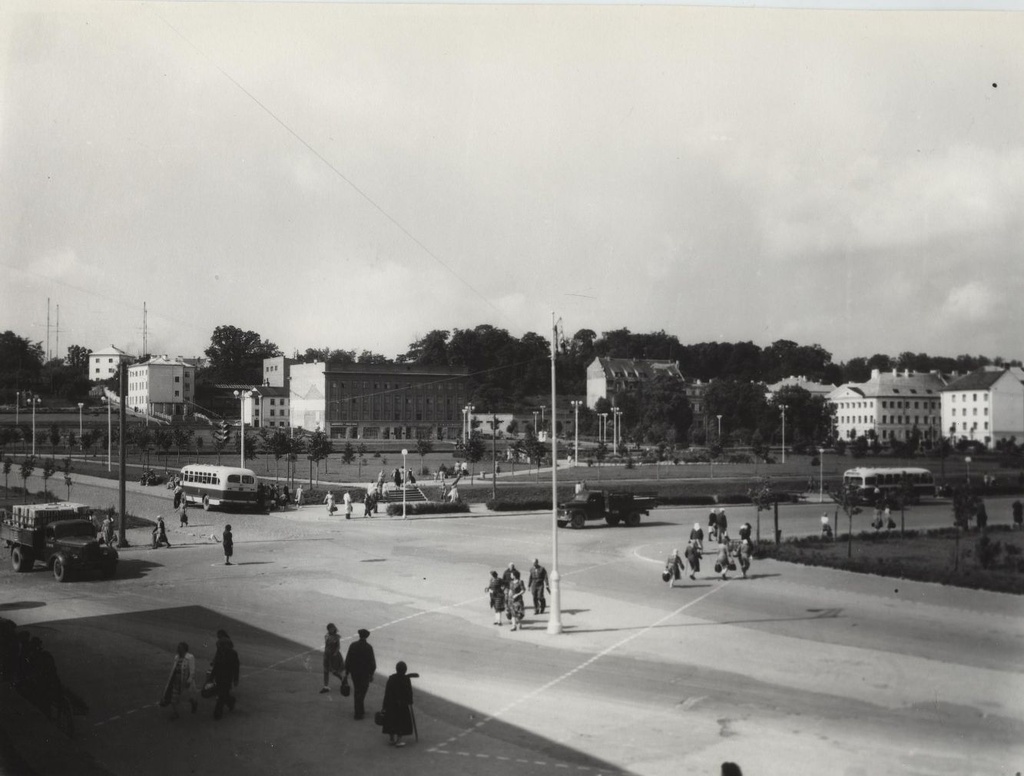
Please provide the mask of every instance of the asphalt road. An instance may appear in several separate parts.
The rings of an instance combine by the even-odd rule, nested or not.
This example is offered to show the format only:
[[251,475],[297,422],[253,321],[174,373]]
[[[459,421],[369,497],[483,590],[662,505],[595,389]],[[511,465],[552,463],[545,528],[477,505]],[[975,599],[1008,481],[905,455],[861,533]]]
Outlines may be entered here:
[[[172,549],[147,550],[145,531],[135,531],[116,580],[58,584],[42,570],[24,576],[0,569],[0,613],[41,636],[58,661],[63,680],[91,706],[70,742],[22,706],[16,726],[18,753],[40,773],[69,772],[69,762],[111,774],[334,774],[346,768],[366,773],[507,774],[716,774],[723,759],[739,762],[747,774],[1013,774],[1024,764],[1024,603],[1021,598],[763,561],[755,563],[749,579],[716,580],[709,572],[670,590],[659,578],[664,559],[707,510],[660,509],[638,528],[596,526],[558,532],[564,632],[554,636],[529,612],[524,632],[493,626],[483,590],[489,573],[513,561],[524,571],[536,556],[552,571],[550,515],[511,515],[424,519],[328,520],[320,507],[281,515],[244,516],[194,510],[188,531],[168,519]],[[370,628],[380,670],[367,704],[378,708],[385,678],[399,658],[422,676],[414,682],[420,742],[396,751],[370,722],[351,719],[351,699],[319,694],[322,635],[327,621],[336,622],[347,640],[361,627]],[[178,640],[188,641],[201,667],[212,657],[214,632],[222,626],[230,632],[244,662],[238,709],[215,723],[207,700],[197,715],[170,722],[156,705]],[[782,510],[783,533],[816,532],[821,508],[812,505]],[[138,515],[168,514],[168,490],[133,495]],[[215,540],[226,521],[234,526],[237,565],[226,567]],[[948,504],[908,510],[908,522],[949,524]],[[733,526],[754,514],[737,507],[727,509]],[[75,484],[74,499],[94,501],[85,481]],[[989,513],[1001,523],[1002,506],[990,503]]]

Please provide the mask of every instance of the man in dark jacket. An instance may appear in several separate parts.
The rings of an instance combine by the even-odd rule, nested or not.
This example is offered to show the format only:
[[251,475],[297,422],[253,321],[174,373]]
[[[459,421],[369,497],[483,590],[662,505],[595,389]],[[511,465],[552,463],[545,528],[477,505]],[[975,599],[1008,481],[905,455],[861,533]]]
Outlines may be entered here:
[[363,719],[365,713],[364,702],[368,689],[368,685],[372,681],[376,668],[374,651],[367,641],[370,632],[365,629],[358,629],[359,640],[350,644],[346,654],[345,663],[347,674],[351,677],[354,693],[354,716],[356,720]]
[[217,692],[217,698],[213,718],[219,720],[222,716],[224,706],[233,711],[237,699],[231,695],[231,688],[238,685],[240,670],[239,659],[232,642],[226,631],[219,629],[215,656],[211,664],[212,678],[216,684]]

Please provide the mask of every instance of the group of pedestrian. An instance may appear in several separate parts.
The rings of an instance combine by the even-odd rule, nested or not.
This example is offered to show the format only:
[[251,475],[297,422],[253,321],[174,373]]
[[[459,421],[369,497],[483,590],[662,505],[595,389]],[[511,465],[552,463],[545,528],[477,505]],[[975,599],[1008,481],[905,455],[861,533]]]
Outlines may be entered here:
[[170,719],[179,719],[179,705],[183,699],[188,701],[193,714],[197,712],[199,696],[206,698],[217,697],[212,715],[215,720],[221,720],[225,706],[230,712],[235,709],[237,699],[230,690],[238,686],[240,678],[240,660],[231,638],[223,628],[217,631],[215,652],[204,680],[201,685],[196,674],[195,659],[186,642],[178,642],[171,668],[159,705],[171,708]]
[[[341,681],[340,691],[343,696],[353,695],[354,705],[354,720],[362,720],[365,716],[365,700],[377,668],[374,650],[368,641],[371,632],[362,627],[357,631],[358,639],[350,644],[343,658],[341,651],[341,640],[335,623],[328,623],[324,639],[323,666],[323,685],[319,692],[325,694],[330,692],[329,678],[333,675]],[[389,735],[388,744],[402,748],[405,744],[402,738],[414,732],[413,699],[411,680],[415,675],[408,673],[407,666],[403,661],[398,661],[395,672],[386,682],[380,715],[383,734]]]
[[[292,493],[287,484],[279,485],[275,483],[267,485],[262,482],[258,482],[256,492],[257,509],[262,512],[273,509],[286,508],[291,501]],[[300,508],[303,502],[301,485],[295,491],[295,504]]]
[[[503,615],[507,617],[512,626],[512,631],[521,630],[525,614],[525,604],[524,600],[526,589],[521,573],[514,563],[510,563],[501,576],[494,569],[490,573],[491,577],[485,589],[488,596],[489,605],[494,615],[494,624],[499,626],[503,625]],[[534,613],[538,615],[543,614],[546,609],[545,592],[550,593],[547,571],[540,563],[539,559],[535,559],[529,573],[529,589],[531,594]]]
[[64,692],[53,655],[45,649],[40,638],[23,629],[19,630],[13,621],[0,617],[0,678],[12,687],[51,718]]
[[[727,533],[727,521],[723,510],[714,509],[709,516],[709,542],[712,537],[718,542],[714,568],[716,575],[721,575],[722,579],[728,579],[728,572],[739,569],[745,579],[749,569],[753,546],[751,538],[752,527],[748,521],[739,528],[739,540],[732,540]],[[694,581],[700,570],[700,565],[704,552],[704,533],[699,522],[693,524],[683,555],[677,549],[673,549],[666,562],[661,578],[671,588],[685,575]]]

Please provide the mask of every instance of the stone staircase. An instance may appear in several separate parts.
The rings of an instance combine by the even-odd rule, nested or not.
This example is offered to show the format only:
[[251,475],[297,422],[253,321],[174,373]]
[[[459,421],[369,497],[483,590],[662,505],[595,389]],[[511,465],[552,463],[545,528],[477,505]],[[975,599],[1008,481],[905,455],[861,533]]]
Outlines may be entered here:
[[[405,503],[424,502],[429,501],[426,496],[417,486],[410,485],[405,488]],[[393,488],[386,493],[385,492],[382,502],[387,503],[394,503],[401,504],[403,500],[402,490]]]

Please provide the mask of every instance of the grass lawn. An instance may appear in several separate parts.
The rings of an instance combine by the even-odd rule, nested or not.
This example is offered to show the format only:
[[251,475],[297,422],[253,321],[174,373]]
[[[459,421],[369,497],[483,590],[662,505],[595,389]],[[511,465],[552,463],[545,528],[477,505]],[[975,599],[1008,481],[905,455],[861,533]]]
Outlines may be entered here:
[[977,530],[959,533],[952,527],[923,532],[907,532],[901,540],[898,531],[882,534],[864,533],[854,536],[852,542],[848,542],[848,535],[840,535],[836,542],[808,538],[785,541],[780,545],[769,544],[759,547],[757,553],[761,557],[770,557],[783,561],[835,568],[858,572],[1016,594],[1024,594],[1024,532],[1011,530],[1006,525],[991,528],[986,534],[989,550],[985,551],[983,538]]

